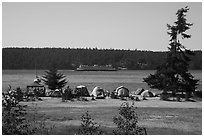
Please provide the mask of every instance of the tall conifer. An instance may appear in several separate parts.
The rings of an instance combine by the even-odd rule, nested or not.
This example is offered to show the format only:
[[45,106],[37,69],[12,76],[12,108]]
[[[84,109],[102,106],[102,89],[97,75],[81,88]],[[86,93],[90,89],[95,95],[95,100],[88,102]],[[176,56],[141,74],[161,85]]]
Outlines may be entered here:
[[190,50],[183,46],[180,41],[182,39],[186,39],[191,38],[191,35],[187,34],[186,31],[190,29],[190,28],[193,24],[187,22],[185,17],[189,9],[190,8],[186,7],[178,10],[176,14],[177,18],[177,21],[172,25],[167,24],[168,32],[167,32],[170,37],[170,41],[168,49],[169,49],[166,60],[163,64],[157,67],[155,74],[151,74],[146,78],[144,78],[144,82],[145,82],[152,88],[163,90],[163,95],[168,92],[166,91],[171,91],[174,95],[179,92],[185,92],[186,94],[186,100],[188,100],[192,92],[195,91],[198,80],[194,79],[194,78],[191,73],[188,72],[189,62],[191,61],[189,57],[190,56],[194,55],[194,53]]
[[41,77],[43,77],[42,81],[43,80],[46,85],[47,85],[49,89],[53,90],[57,89],[61,89],[65,86],[67,82],[65,78],[66,76],[59,72],[58,71],[56,65],[54,64],[48,71],[44,71],[47,73]]

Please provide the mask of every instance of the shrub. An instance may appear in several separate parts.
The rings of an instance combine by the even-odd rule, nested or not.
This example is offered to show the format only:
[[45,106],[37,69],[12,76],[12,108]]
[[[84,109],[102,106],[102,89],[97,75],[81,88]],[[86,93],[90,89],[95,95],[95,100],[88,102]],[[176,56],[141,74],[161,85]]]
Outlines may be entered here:
[[73,92],[71,88],[69,88],[69,85],[64,91],[63,89],[62,96],[62,101],[71,100],[72,100],[73,96],[72,92]]
[[20,105],[18,99],[16,98],[16,94],[17,92],[13,90],[11,90],[5,93],[2,93],[2,134],[5,135],[18,135],[29,134],[33,134],[34,131],[32,130],[28,130],[28,123],[26,123],[26,119],[25,117],[26,113],[25,108],[27,106]]
[[135,108],[132,104],[131,107],[127,102],[123,102],[125,103],[122,103],[119,109],[119,116],[115,116],[113,119],[113,122],[117,125],[117,129],[112,132],[116,135],[141,135],[146,134],[146,129],[143,127],[139,127],[138,124],[138,117],[136,111],[136,106]]
[[22,101],[23,99],[23,95],[24,95],[20,87],[19,86],[16,90],[16,98],[18,101]]
[[102,134],[102,130],[101,132],[99,128],[100,126],[93,122],[93,120],[89,114],[88,115],[88,111],[84,113],[81,117],[81,126],[79,130],[79,134],[86,135],[98,135]]
[[20,105],[19,103],[18,96],[19,98],[18,92],[14,90],[9,90],[11,91],[3,92],[2,95],[2,134],[5,135],[23,135],[42,134],[49,134],[53,128],[53,126],[50,128],[45,127],[45,120],[37,121],[36,116],[37,116],[37,111],[35,111],[36,113],[31,113],[34,115],[28,115],[26,111],[26,106],[24,105]]

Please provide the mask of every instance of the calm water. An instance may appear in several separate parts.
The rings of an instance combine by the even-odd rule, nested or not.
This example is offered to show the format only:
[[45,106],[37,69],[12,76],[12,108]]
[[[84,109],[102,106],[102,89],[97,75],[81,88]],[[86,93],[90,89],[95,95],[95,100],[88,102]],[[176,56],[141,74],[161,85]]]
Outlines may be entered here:
[[[132,91],[137,89],[138,88],[142,88],[149,89],[149,88],[146,83],[142,82],[144,77],[147,77],[150,73],[153,74],[155,70],[149,70],[119,71],[112,71],[96,72],[92,71],[88,72],[84,71],[76,71],[64,70],[60,70],[66,77],[71,88],[73,88],[78,85],[83,85],[87,86],[89,91],[90,91],[96,86],[100,86],[105,89],[111,91],[118,87],[122,85],[127,87],[128,89]],[[11,85],[13,89],[19,86],[24,89],[25,89],[27,85],[32,83],[35,77],[36,71],[34,70],[2,70],[2,87],[5,91],[8,87],[8,85]],[[202,90],[202,71],[190,71],[195,77],[195,78],[200,80],[198,88]],[[41,75],[45,74],[44,70],[38,70],[36,74]]]

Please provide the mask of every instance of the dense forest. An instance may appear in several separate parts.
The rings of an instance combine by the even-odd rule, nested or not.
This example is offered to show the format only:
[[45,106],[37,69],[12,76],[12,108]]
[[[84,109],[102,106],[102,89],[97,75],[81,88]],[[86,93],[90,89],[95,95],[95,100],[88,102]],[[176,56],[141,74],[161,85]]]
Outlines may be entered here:
[[[78,49],[66,48],[2,48],[2,69],[48,69],[51,65],[55,63],[58,67],[58,69],[76,69],[80,64],[87,65],[111,65],[116,68],[120,67],[124,67],[130,70],[145,69],[155,69],[155,67],[161,64],[165,60],[166,56],[166,52],[141,51],[139,50],[128,50],[108,49],[86,48],[87,49],[76,48]],[[191,58],[192,60],[189,65],[190,69],[197,69],[202,70],[202,51],[193,51],[197,54]]]

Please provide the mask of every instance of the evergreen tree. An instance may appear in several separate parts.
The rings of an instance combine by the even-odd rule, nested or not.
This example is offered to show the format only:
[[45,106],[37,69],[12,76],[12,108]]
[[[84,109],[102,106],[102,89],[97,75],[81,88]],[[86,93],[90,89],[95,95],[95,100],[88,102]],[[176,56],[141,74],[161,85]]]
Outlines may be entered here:
[[189,55],[194,55],[194,53],[190,50],[185,47],[180,43],[180,39],[186,39],[191,38],[191,35],[187,34],[186,31],[190,29],[190,28],[193,24],[187,22],[185,17],[189,9],[190,8],[186,7],[178,10],[176,14],[177,16],[177,21],[172,25],[167,24],[168,32],[167,32],[170,37],[170,41],[168,49],[169,49],[166,60],[162,65],[158,66],[156,71],[154,75],[150,74],[147,78],[144,78],[144,82],[145,82],[152,88],[163,90],[163,95],[167,93],[167,91],[172,91],[173,96],[179,92],[186,92],[186,100],[188,100],[192,92],[195,91],[198,80],[195,80],[193,76],[188,71],[189,64],[190,60]]
[[53,90],[57,89],[61,89],[65,86],[67,82],[65,78],[66,76],[59,72],[58,71],[55,64],[53,65],[52,65],[51,69],[47,71],[44,71],[47,73],[41,77],[43,77],[42,81],[43,80],[46,85],[47,85],[49,89]]

